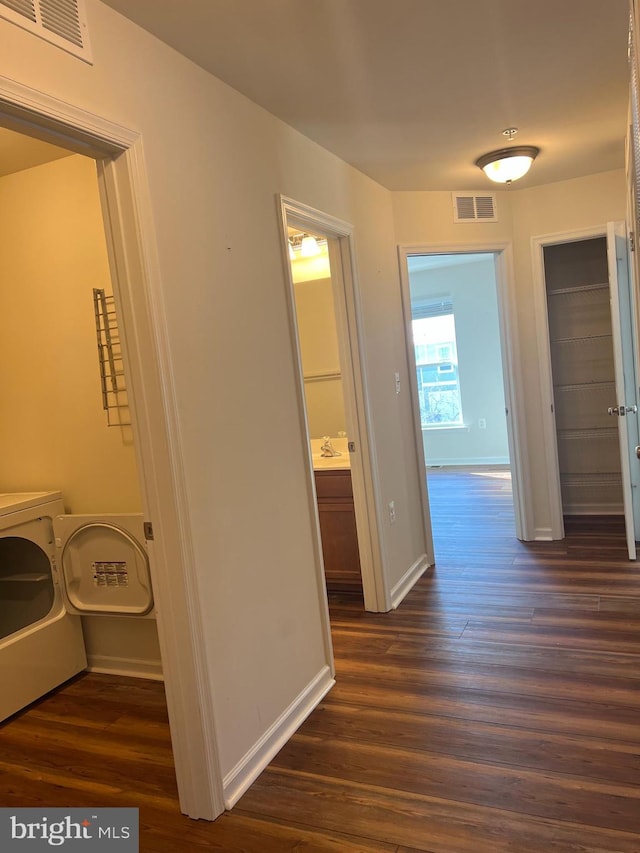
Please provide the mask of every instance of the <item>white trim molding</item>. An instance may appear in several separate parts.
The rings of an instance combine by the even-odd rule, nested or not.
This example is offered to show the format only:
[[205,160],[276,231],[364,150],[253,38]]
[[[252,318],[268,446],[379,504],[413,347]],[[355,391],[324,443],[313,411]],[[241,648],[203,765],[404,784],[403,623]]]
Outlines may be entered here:
[[495,466],[510,467],[510,461],[508,457],[484,457],[480,458],[476,457],[448,457],[440,459],[430,456],[427,471],[431,468],[437,467],[440,468],[459,467],[474,466]]
[[156,660],[126,658],[107,655],[101,655],[87,654],[87,671],[92,672],[162,681],[164,680],[161,660]]
[[426,553],[420,556],[407,570],[404,574],[391,590],[391,596],[392,608],[396,609],[416,583],[432,564]]
[[324,666],[256,743],[223,779],[225,807],[230,810],[282,747],[292,736],[302,723],[323,699],[335,683],[330,667]]
[[0,77],[0,121],[2,126],[94,158],[102,156],[113,156],[130,148],[139,137],[139,133],[109,120],[39,91],[32,89],[9,78]]
[[[298,336],[293,278],[288,253],[287,230],[289,224],[327,236],[334,301],[347,431],[356,448],[350,455],[351,472],[365,609],[374,612],[385,612],[391,609],[391,601],[383,564],[383,531],[379,480],[373,444],[365,365],[362,359],[361,310],[353,240],[353,225],[284,196],[277,196],[280,213],[282,258],[288,285],[287,292],[293,359],[299,378],[297,385],[301,430],[308,443],[309,438],[301,354]],[[311,510],[314,516],[319,585],[325,590],[325,584],[313,467],[309,448],[307,463],[307,481]],[[330,629],[327,613],[326,630],[330,640]]]
[[537,541],[551,541],[554,539],[552,527],[540,527],[535,529],[534,540]]

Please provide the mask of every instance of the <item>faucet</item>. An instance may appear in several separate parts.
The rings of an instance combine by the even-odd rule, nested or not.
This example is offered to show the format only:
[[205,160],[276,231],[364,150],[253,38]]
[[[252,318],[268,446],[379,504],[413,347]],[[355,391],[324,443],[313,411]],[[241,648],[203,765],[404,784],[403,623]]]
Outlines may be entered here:
[[323,442],[321,446],[320,452],[322,457],[334,457],[342,455],[340,451],[335,450],[332,444],[330,436],[323,436]]

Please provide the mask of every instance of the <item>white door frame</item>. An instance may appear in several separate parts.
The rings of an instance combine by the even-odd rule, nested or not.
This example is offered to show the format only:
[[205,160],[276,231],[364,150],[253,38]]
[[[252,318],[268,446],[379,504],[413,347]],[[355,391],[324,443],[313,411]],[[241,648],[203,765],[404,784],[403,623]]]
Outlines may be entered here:
[[[301,428],[309,449],[307,456],[307,477],[309,496],[315,518],[315,549],[318,581],[326,594],[314,476],[307,423],[303,373],[295,307],[294,288],[288,250],[288,224],[328,236],[330,266],[335,308],[347,430],[350,440],[355,442],[355,452],[350,453],[351,472],[365,609],[376,612],[385,612],[391,609],[391,597],[384,573],[382,557],[382,531],[380,523],[378,474],[371,449],[372,445],[365,370],[361,355],[361,312],[353,242],[353,225],[285,196],[278,196],[281,230],[281,241],[286,278],[290,328],[294,362],[298,378],[297,389]],[[325,628],[330,638],[330,629],[327,612]]]
[[630,275],[626,223],[621,221],[607,223],[607,251],[616,396],[616,406],[623,406],[624,417],[616,417],[620,447],[624,518],[629,560],[637,561],[636,532],[640,527],[638,523],[639,499],[633,495],[638,486],[638,464],[636,459],[632,462],[638,442],[636,351],[635,302]]
[[[496,265],[496,280],[506,414],[506,421],[512,478],[516,535],[519,540],[530,540],[536,538],[533,517],[533,500],[527,450],[526,420],[524,410],[524,389],[522,384],[514,282],[512,246],[509,242],[476,242],[466,243],[404,245],[398,246],[407,356],[410,367],[410,376],[414,421],[414,438],[419,462],[426,468],[421,426],[411,320],[411,303],[409,283],[408,258],[415,255],[487,253],[494,254]],[[420,477],[426,533],[429,543],[431,538],[426,477]]]
[[212,698],[204,654],[203,633],[177,425],[177,412],[172,381],[152,212],[140,134],[9,79],[0,76],[0,125],[96,159],[114,293],[119,314],[133,419],[133,430],[145,517],[153,521],[155,540],[149,544],[157,619],[177,781],[182,811],[194,818],[215,819],[224,809]]
[[554,405],[553,384],[544,262],[544,248],[548,246],[580,241],[594,238],[607,237],[607,224],[586,228],[531,237],[531,252],[533,275],[535,321],[537,332],[538,357],[543,423],[543,435],[545,450],[545,463],[550,519],[550,539],[564,539],[564,526]]

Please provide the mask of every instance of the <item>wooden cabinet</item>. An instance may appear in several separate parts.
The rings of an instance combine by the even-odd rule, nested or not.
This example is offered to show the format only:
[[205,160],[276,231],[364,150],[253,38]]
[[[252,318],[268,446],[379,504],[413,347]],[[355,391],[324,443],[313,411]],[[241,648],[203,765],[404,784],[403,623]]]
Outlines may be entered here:
[[355,515],[350,471],[345,469],[315,471],[315,478],[326,580],[328,592],[345,592],[362,593],[362,586]]

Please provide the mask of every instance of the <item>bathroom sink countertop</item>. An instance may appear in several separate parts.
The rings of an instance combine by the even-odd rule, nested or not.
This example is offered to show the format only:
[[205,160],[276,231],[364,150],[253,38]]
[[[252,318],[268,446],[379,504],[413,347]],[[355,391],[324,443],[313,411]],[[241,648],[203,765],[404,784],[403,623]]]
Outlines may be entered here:
[[341,455],[333,456],[322,456],[321,449],[325,439],[311,439],[312,462],[314,470],[341,469],[350,469],[350,455],[348,449],[348,439],[345,437],[330,437],[331,447]]
[[350,459],[348,454],[343,454],[339,456],[331,457],[324,457],[319,454],[314,453],[312,456],[313,467],[315,471],[322,470],[345,469],[350,469]]

